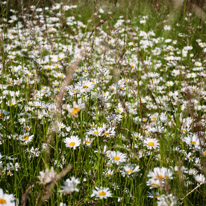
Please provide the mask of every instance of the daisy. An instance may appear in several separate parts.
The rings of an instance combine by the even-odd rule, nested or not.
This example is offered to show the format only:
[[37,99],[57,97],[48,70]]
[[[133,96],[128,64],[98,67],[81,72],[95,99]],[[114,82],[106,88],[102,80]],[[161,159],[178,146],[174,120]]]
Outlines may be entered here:
[[85,145],[90,146],[91,146],[92,142],[93,142],[94,138],[90,138],[86,137],[83,142]]
[[96,197],[101,199],[109,197],[113,196],[112,195],[108,188],[103,187],[97,188],[99,187],[95,187],[95,188],[92,192],[91,198],[92,197]]
[[173,206],[177,205],[177,198],[172,194],[170,194],[166,195],[165,194],[161,195],[158,199],[157,206]]
[[60,187],[64,190],[60,190],[59,192],[63,192],[65,194],[69,194],[75,191],[78,192],[79,190],[77,187],[77,186],[80,182],[78,178],[77,180],[74,176],[72,177],[70,178],[72,179],[68,179],[64,182],[64,186],[62,186]]
[[88,135],[101,136],[103,129],[104,128],[99,128],[101,127],[97,128],[94,128],[90,129],[87,133]]
[[4,193],[2,189],[0,189],[0,205],[5,206],[15,206],[15,202],[14,201],[15,199],[13,194],[8,194]]
[[200,147],[200,142],[198,137],[195,133],[194,135],[191,135],[184,138],[183,141],[187,143],[185,144],[189,144],[187,145],[192,146],[196,148],[197,149],[201,148]]
[[73,107],[70,107],[70,105],[67,105],[67,109],[70,114],[74,116],[76,116],[81,110],[82,109],[86,106],[83,104],[76,104],[74,101],[73,103]]
[[172,176],[172,172],[171,170],[164,167],[161,168],[157,167],[155,168],[154,169],[154,170],[149,172],[148,177],[152,178],[153,179],[163,180],[164,179],[170,179],[174,178]]
[[145,146],[149,149],[155,149],[159,147],[159,144],[157,139],[152,138],[148,138],[144,140],[144,142]]
[[56,176],[56,172],[54,171],[53,166],[50,171],[48,168],[44,171],[46,172],[40,171],[40,176],[38,177],[40,181],[41,184],[47,184],[51,182],[55,177]]
[[196,169],[189,169],[188,174],[191,175],[195,176],[198,172]]
[[64,141],[66,145],[66,147],[73,148],[75,150],[77,146],[78,148],[81,142],[80,139],[76,136],[71,136],[70,138],[66,138]]
[[105,175],[108,177],[111,177],[113,175],[114,171],[110,169],[109,169],[105,171],[104,174]]
[[200,174],[199,175],[195,175],[194,177],[197,182],[200,183],[204,183],[205,182],[205,178],[204,175]]
[[150,186],[150,188],[155,188],[160,187],[161,183],[159,180],[155,179],[149,179],[147,182],[147,186]]
[[114,163],[118,165],[119,164],[126,161],[126,154],[122,153],[118,151],[108,151],[107,153],[107,157],[109,157],[112,163]]
[[93,89],[94,85],[92,82],[88,81],[84,81],[84,83],[83,81],[81,85],[78,85],[80,93],[81,92],[82,93],[91,91]]
[[139,166],[136,166],[132,164],[129,164],[123,167],[122,175],[124,176],[127,175],[130,175],[136,172],[139,172],[140,171]]

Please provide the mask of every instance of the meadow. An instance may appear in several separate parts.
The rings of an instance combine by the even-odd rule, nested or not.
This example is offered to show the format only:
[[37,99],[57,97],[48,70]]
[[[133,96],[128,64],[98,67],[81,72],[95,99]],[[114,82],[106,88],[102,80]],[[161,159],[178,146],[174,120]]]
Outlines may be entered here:
[[1,1],[0,32],[0,206],[31,205],[71,206],[102,205],[135,205],[173,206],[180,205],[206,205],[206,141],[205,137],[206,109],[206,14],[204,9],[195,4],[188,5],[183,0],[164,1],[160,4],[149,1],[108,1],[63,1],[49,5],[29,4],[24,9],[23,4],[15,11],[15,5],[9,6],[9,1]]

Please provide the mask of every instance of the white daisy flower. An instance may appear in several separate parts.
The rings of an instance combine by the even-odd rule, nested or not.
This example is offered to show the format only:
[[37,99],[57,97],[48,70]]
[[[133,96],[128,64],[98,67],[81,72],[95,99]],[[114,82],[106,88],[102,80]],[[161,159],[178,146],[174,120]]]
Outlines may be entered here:
[[15,201],[14,203],[15,199],[13,194],[8,194],[4,193],[2,189],[0,189],[0,205],[5,206],[15,206]]
[[66,147],[73,148],[75,151],[76,148],[80,146],[81,140],[76,136],[72,136],[70,137],[65,139],[64,141],[66,145]]
[[152,178],[153,179],[163,180],[164,179],[170,179],[174,178],[172,176],[172,172],[171,170],[164,167],[161,168],[157,167],[155,168],[154,169],[154,170],[149,172],[148,177]]
[[136,166],[132,164],[127,164],[127,165],[123,167],[122,175],[125,176],[126,175],[130,175],[136,172],[139,172],[140,171],[139,166]]
[[198,149],[200,148],[200,142],[198,137],[195,133],[194,135],[191,135],[184,138],[183,141],[187,143],[185,144],[189,144],[187,145],[192,146]]
[[157,206],[173,206],[177,205],[177,198],[172,194],[166,195],[165,194],[161,195],[158,199]]
[[94,138],[90,138],[86,137],[83,142],[85,145],[90,146],[91,146],[92,142],[93,142]]
[[159,147],[159,144],[157,139],[152,138],[148,138],[144,140],[144,142],[145,146],[149,149],[155,149]]
[[65,194],[69,194],[75,191],[78,192],[79,190],[77,187],[77,186],[80,182],[78,178],[76,179],[73,175],[73,177],[70,178],[72,179],[68,179],[64,182],[64,186],[61,186],[62,190],[58,191],[61,192],[63,192]]
[[40,171],[40,176],[38,177],[40,181],[40,183],[44,184],[48,184],[49,183],[55,178],[56,174],[56,173],[53,168],[53,166],[50,171],[48,168],[44,171],[46,172]]
[[73,103],[73,107],[70,107],[70,105],[67,105],[67,109],[70,114],[74,116],[76,116],[85,106],[85,104],[76,104],[74,101]]
[[107,157],[110,158],[111,162],[117,164],[118,164],[122,163],[126,161],[126,154],[122,153],[118,151],[108,151],[107,153]]
[[197,182],[200,183],[204,183],[205,182],[205,178],[204,175],[200,174],[199,175],[195,175],[194,177]]
[[111,191],[110,193],[109,188],[101,187],[100,188],[96,187],[95,188],[92,192],[91,198],[92,197],[97,197],[101,199],[105,198],[110,197],[112,196]]

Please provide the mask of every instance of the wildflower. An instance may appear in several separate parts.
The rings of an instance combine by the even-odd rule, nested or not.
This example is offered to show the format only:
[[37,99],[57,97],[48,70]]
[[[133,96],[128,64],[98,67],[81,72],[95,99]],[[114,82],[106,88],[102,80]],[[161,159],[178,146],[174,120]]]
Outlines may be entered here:
[[70,138],[66,138],[64,141],[66,145],[66,147],[73,148],[75,150],[77,146],[78,148],[81,142],[80,139],[76,136],[71,136]]
[[195,175],[194,177],[195,179],[198,183],[202,183],[205,182],[205,178],[204,175],[200,174],[199,175]]
[[188,172],[189,175],[191,175],[195,176],[198,172],[196,169],[189,169]]
[[111,177],[113,175],[114,171],[110,169],[106,170],[104,173],[107,177]]
[[74,101],[73,103],[73,107],[70,107],[68,104],[67,109],[68,111],[71,115],[76,116],[81,110],[82,109],[86,106],[83,104],[76,104]]
[[53,166],[50,171],[48,168],[44,171],[46,172],[40,171],[40,174],[39,179],[41,184],[47,184],[51,182],[55,177],[56,176],[56,172],[54,171]]
[[94,86],[94,84],[92,82],[88,81],[83,81],[85,82],[81,82],[83,83],[79,85],[78,86],[80,93],[88,92],[92,90]]
[[171,81],[168,81],[167,84],[168,87],[170,87],[174,85],[175,84]]
[[4,193],[2,189],[0,189],[0,205],[5,206],[15,206],[15,201],[14,203],[15,199],[13,194],[8,194]]
[[196,148],[197,149],[201,148],[200,147],[200,142],[198,137],[195,133],[194,135],[191,135],[184,138],[183,141],[187,143],[185,144],[189,144],[187,145],[192,146]]
[[168,194],[170,195],[161,195],[158,199],[157,206],[176,206],[177,204],[177,198],[172,194]]
[[91,198],[92,197],[97,197],[101,199],[108,198],[106,197],[111,197],[112,195],[108,188],[103,187],[97,188],[99,187],[95,187],[95,188],[92,192]]
[[152,138],[148,138],[144,140],[144,142],[145,146],[149,149],[155,149],[159,147],[159,144],[157,139]]
[[150,186],[150,188],[156,188],[161,186],[159,185],[163,184],[157,179],[149,179],[147,182],[147,186]]
[[140,171],[139,166],[136,166],[132,164],[129,164],[123,167],[122,175],[124,176],[127,175],[130,175],[136,172],[139,172]]
[[92,142],[93,142],[94,138],[90,138],[86,137],[83,142],[85,145],[90,146],[91,146]]
[[155,168],[154,169],[154,170],[149,172],[148,177],[155,179],[163,180],[164,179],[172,179],[172,172],[171,170],[164,167],[161,168],[157,167]]
[[100,128],[96,128],[90,129],[87,133],[88,135],[101,136],[103,129],[99,127]]
[[107,155],[110,159],[112,163],[120,164],[121,163],[126,161],[126,154],[124,154],[118,151],[109,151],[108,150]]
[[76,179],[73,175],[73,177],[70,178],[72,179],[68,179],[64,182],[64,186],[61,186],[62,190],[58,191],[61,192],[63,192],[65,194],[69,194],[75,191],[78,192],[79,190],[77,187],[77,186],[80,182],[78,178]]

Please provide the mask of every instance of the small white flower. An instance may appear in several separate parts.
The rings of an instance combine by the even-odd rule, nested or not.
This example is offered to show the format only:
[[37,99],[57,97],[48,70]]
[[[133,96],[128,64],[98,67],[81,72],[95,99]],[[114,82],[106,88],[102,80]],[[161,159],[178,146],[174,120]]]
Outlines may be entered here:
[[46,172],[40,171],[40,176],[38,177],[40,181],[40,183],[44,184],[48,184],[49,183],[55,178],[56,174],[56,173],[53,168],[53,166],[50,171],[48,168],[44,171]]
[[63,192],[65,194],[69,194],[75,191],[78,192],[79,190],[77,187],[77,186],[80,182],[78,178],[76,179],[73,175],[73,177],[70,178],[72,179],[68,179],[64,182],[64,186],[62,186],[60,187],[64,190],[60,190],[59,192]]
[[167,195],[161,195],[158,199],[157,206],[173,206],[177,205],[177,198],[171,194]]
[[13,194],[8,194],[4,193],[2,189],[0,189],[0,205],[5,206],[15,206],[15,201],[14,203],[15,199]]
[[123,167],[122,175],[124,176],[127,175],[130,175],[136,172],[139,172],[140,171],[139,166],[136,166],[132,164],[129,164]]
[[194,175],[195,180],[199,183],[201,183],[205,182],[205,179],[204,175],[200,174],[195,176]]
[[171,30],[171,26],[167,25],[165,25],[164,28],[165,31],[167,31]]
[[116,163],[117,165],[121,163],[126,161],[126,154],[122,153],[118,151],[108,151],[107,153],[107,157],[110,158],[110,159],[112,163]]
[[109,197],[113,196],[112,195],[108,188],[102,187],[99,188],[97,187],[96,186],[92,193],[91,197],[97,197],[101,199]]
[[66,147],[72,148],[75,149],[78,147],[79,147],[80,143],[81,143],[80,139],[76,136],[71,136],[70,138],[66,138],[64,141],[66,145]]
[[86,106],[83,104],[76,104],[74,101],[73,103],[73,107],[70,107],[70,105],[67,105],[67,109],[70,114],[74,116],[76,116],[81,110],[82,109]]
[[144,140],[144,142],[145,146],[149,149],[155,149],[159,147],[159,144],[157,139],[152,138],[148,138]]

